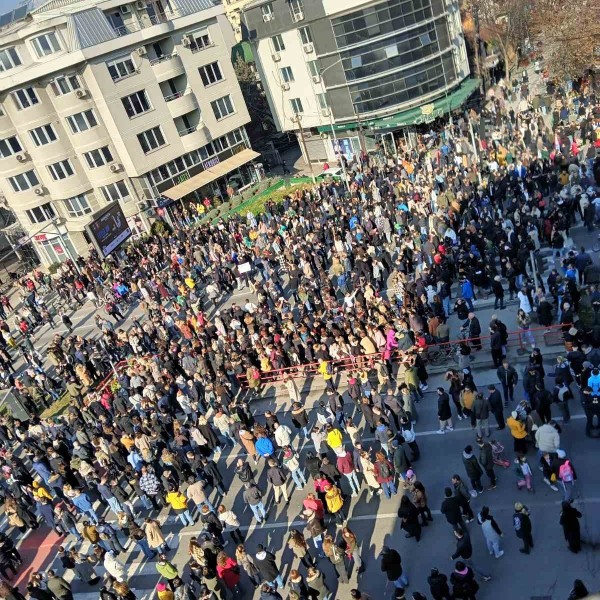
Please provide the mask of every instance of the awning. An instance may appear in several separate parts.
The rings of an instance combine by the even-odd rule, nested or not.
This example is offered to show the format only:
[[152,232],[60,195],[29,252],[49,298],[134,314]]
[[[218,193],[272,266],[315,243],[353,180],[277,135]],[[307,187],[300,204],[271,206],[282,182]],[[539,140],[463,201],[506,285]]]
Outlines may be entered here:
[[[479,87],[480,79],[467,79],[459,87],[450,94],[439,98],[429,104],[423,105],[385,117],[361,121],[362,128],[378,131],[389,130],[412,125],[428,123],[461,106]],[[358,130],[359,126],[358,122],[353,122],[342,124],[334,125],[335,132],[341,132],[351,130]],[[318,131],[327,133],[332,131],[330,125],[318,126]]]
[[162,195],[174,200],[178,200],[190,193],[225,175],[235,169],[260,156],[260,154],[250,149],[244,149],[244,150],[204,171],[167,190],[162,192]]

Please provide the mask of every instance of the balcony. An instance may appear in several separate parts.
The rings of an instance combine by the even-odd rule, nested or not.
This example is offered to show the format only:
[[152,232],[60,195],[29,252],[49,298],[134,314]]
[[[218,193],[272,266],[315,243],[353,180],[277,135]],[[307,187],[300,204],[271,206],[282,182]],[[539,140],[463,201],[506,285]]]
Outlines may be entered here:
[[180,137],[184,148],[187,151],[195,150],[208,143],[208,139],[206,133],[206,129],[203,122],[201,120],[198,124],[178,131]]
[[165,98],[165,100],[168,104],[169,111],[173,119],[192,112],[198,109],[198,103],[194,93],[190,90],[184,90],[186,91],[176,93],[170,96]]
[[163,82],[169,79],[176,77],[185,73],[185,69],[181,59],[176,53],[169,54],[149,60],[156,78],[158,82]]

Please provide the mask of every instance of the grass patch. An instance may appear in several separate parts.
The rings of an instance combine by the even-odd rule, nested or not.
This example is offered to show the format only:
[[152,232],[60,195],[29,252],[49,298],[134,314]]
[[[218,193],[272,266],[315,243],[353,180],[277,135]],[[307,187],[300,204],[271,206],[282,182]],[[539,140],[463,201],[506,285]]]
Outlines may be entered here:
[[70,395],[68,391],[64,391],[66,392],[59,398],[49,407],[41,413],[40,417],[44,419],[50,419],[59,416],[64,412],[65,412],[71,401]]

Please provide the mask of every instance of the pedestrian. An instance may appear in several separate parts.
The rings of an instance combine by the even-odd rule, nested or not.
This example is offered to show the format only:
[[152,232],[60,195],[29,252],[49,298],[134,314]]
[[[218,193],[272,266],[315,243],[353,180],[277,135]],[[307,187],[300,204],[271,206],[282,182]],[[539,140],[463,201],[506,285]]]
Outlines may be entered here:
[[461,510],[466,518],[467,523],[471,522],[474,518],[474,514],[471,508],[470,503],[472,495],[458,474],[454,474],[451,479],[453,487],[453,491],[459,502]]
[[445,516],[448,523],[454,528],[464,528],[465,526],[462,513],[460,499],[454,492],[452,488],[446,487],[444,491],[445,498],[441,506],[441,513]]
[[495,558],[499,558],[504,555],[504,551],[501,548],[500,543],[500,539],[503,535],[495,519],[490,515],[488,506],[483,506],[477,517],[477,521],[482,528],[482,532],[483,532],[489,554],[494,556]]
[[471,445],[467,445],[464,449],[462,458],[466,473],[475,491],[481,495],[483,492],[483,487],[481,483],[481,478],[483,471],[477,459],[473,454],[473,448]]
[[455,569],[450,578],[451,583],[453,587],[452,591],[454,599],[467,600],[476,600],[476,594],[479,590],[479,586],[475,580],[474,571],[462,561],[457,561],[455,564]]
[[589,593],[587,588],[583,582],[579,579],[575,579],[573,583],[573,587],[567,599],[568,600],[580,600],[588,597]]
[[409,580],[407,576],[403,571],[401,557],[397,551],[384,545],[381,552],[381,571],[387,574],[388,581],[393,582],[395,588],[406,588],[409,584]]
[[316,564],[309,551],[307,543],[305,538],[300,531],[293,529],[290,532],[290,536],[287,543],[288,548],[290,548],[295,555],[307,569]]
[[518,459],[517,467],[521,476],[521,477],[517,482],[517,488],[520,489],[526,487],[529,493],[534,493],[533,484],[532,485],[533,478],[533,474],[530,466],[525,456],[520,456]]
[[323,541],[323,551],[325,555],[333,565],[340,583],[348,583],[349,581],[345,563],[345,554],[343,549],[336,543],[331,535],[325,534]]
[[359,574],[365,571],[365,566],[360,554],[360,548],[358,540],[355,534],[346,525],[342,530],[342,536],[345,546],[345,554],[349,561],[353,560]]
[[107,551],[104,555],[103,565],[107,573],[114,578],[117,582],[126,582],[127,577],[125,569],[123,564],[116,559],[115,553],[111,551]]
[[429,585],[433,600],[452,600],[452,596],[448,584],[448,577],[444,574],[439,572],[438,568],[432,568],[427,580]]
[[413,485],[412,498],[413,502],[417,509],[420,516],[422,517],[421,526],[428,526],[429,522],[433,521],[431,511],[428,506],[426,491],[421,481],[415,481]]
[[332,595],[325,582],[324,576],[318,568],[314,567],[310,567],[307,572],[306,582],[309,589],[309,594],[313,600],[330,600]]
[[422,531],[419,519],[419,512],[415,505],[412,503],[407,495],[402,495],[401,502],[398,511],[398,516],[401,520],[401,527],[406,532],[405,537],[410,538],[414,537],[419,543]]
[[512,411],[510,416],[506,421],[513,439],[513,448],[516,456],[515,461],[521,456],[525,455],[527,452],[527,431],[524,423],[519,418],[518,411]]
[[493,452],[491,443],[478,436],[476,440],[480,450],[479,453],[479,463],[485,472],[490,482],[490,486],[488,489],[492,490],[496,488],[496,476],[494,471]]
[[497,377],[502,386],[504,398],[504,406],[507,407],[509,403],[514,401],[514,390],[518,381],[518,375],[515,369],[510,364],[508,360],[504,359],[501,366],[497,370]]
[[239,586],[240,576],[240,569],[236,561],[231,557],[222,551],[218,553],[216,560],[216,569],[218,577],[222,580],[225,586],[234,596],[242,593]]
[[247,553],[243,544],[240,544],[236,547],[235,556],[237,562],[245,572],[253,585],[256,589],[260,584],[260,574],[254,563],[253,557]]
[[268,466],[267,473],[267,481],[271,484],[273,488],[275,504],[279,504],[281,496],[283,495],[287,505],[290,501],[290,500],[287,490],[287,476],[285,471],[278,465],[276,460],[270,457],[267,462]]
[[492,383],[488,387],[488,393],[487,400],[490,411],[493,414],[498,426],[498,430],[503,430],[505,427],[505,423],[503,411],[503,404],[502,397],[500,393]]
[[476,428],[476,432],[478,436],[483,437],[490,437],[489,422],[489,416],[490,408],[487,400],[481,392],[476,395],[472,410],[475,416]]
[[360,486],[356,472],[352,454],[348,453],[342,446],[341,450],[337,454],[336,465],[339,472],[347,479],[351,492],[351,497],[356,497],[360,491]]
[[169,491],[166,496],[166,501],[171,507],[176,515],[184,526],[193,526],[195,522],[188,508],[188,501],[186,497],[179,489],[177,485],[171,484],[169,487]]
[[297,489],[300,490],[307,484],[307,481],[303,470],[300,465],[297,455],[291,446],[287,446],[284,450],[282,460],[283,466],[289,470]]
[[580,527],[578,519],[582,518],[582,513],[573,507],[571,503],[567,501],[563,501],[561,506],[560,523],[563,529],[563,533],[568,545],[570,551],[576,554],[580,552],[581,548],[581,538]]
[[566,454],[563,449],[558,449],[556,453],[556,457],[553,461],[552,466],[553,473],[557,475],[557,481],[562,489],[563,497],[563,501],[571,501],[574,495],[575,483],[577,479],[577,473],[570,459],[566,458]]
[[244,501],[250,508],[254,516],[257,520],[258,524],[262,524],[266,519],[267,515],[263,501],[262,502],[263,495],[261,491],[255,483],[249,481],[244,483],[244,490],[243,495]]
[[532,535],[532,526],[528,509],[521,502],[516,502],[514,506],[515,511],[513,515],[513,527],[518,538],[522,540],[523,544],[523,548],[519,551],[524,554],[529,554],[534,545]]
[[266,550],[262,544],[257,545],[253,561],[261,577],[266,582],[273,588],[278,589],[283,589],[284,585],[283,579],[278,568],[274,554]]
[[54,596],[58,600],[73,600],[73,594],[71,584],[54,572],[54,570],[49,570],[47,573],[47,588]]
[[177,567],[173,563],[168,560],[166,554],[162,553],[158,555],[158,559],[155,565],[156,570],[162,578],[164,578],[168,583],[171,589],[173,589],[173,581],[179,577]]
[[243,543],[244,539],[240,529],[240,523],[238,518],[232,509],[227,509],[225,505],[221,504],[218,508],[218,517],[223,526],[223,532],[228,532],[231,536],[232,539],[235,544],[239,544]]
[[325,500],[328,512],[334,516],[336,521],[336,527],[342,528],[346,523],[347,518],[344,506],[344,500],[340,489],[332,484],[328,484],[324,486],[325,496]]
[[450,398],[442,386],[437,388],[438,398],[438,417],[440,428],[438,431],[439,434],[443,434],[447,431],[453,431],[452,416],[450,406]]

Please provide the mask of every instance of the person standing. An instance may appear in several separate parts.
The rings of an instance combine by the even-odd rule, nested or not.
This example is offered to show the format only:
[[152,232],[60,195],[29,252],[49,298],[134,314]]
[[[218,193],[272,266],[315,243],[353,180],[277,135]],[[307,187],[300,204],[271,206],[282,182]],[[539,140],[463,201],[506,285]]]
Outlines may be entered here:
[[479,586],[475,580],[473,570],[466,565],[463,561],[457,561],[455,565],[455,569],[450,578],[453,588],[453,597],[458,600],[476,600],[476,594],[479,589]]
[[64,578],[56,574],[52,569],[47,572],[47,589],[53,594],[57,600],[73,600],[73,594],[71,586]]
[[432,568],[427,581],[429,585],[433,600],[452,600],[452,596],[448,584],[448,577],[444,574],[439,572],[438,568]]
[[567,542],[570,551],[576,554],[581,551],[581,542],[580,525],[578,519],[582,518],[582,513],[573,507],[571,503],[567,501],[563,501],[561,506],[560,521],[560,525],[562,526],[565,539]]
[[496,488],[496,477],[493,466],[494,467],[492,447],[490,443],[486,441],[481,437],[477,437],[476,440],[480,450],[479,457],[479,462],[490,481],[490,490]]
[[282,589],[284,586],[283,578],[277,565],[275,555],[266,550],[262,544],[256,546],[256,552],[254,556],[254,563],[262,579],[272,587]]
[[324,489],[327,508],[330,514],[334,515],[336,522],[336,526],[342,528],[345,524],[347,519],[344,507],[344,500],[340,489],[332,484],[327,484]]
[[444,491],[445,498],[441,506],[441,513],[446,516],[447,522],[454,528],[464,528],[465,526],[463,519],[459,498],[454,494],[452,488],[446,487]]
[[513,525],[517,537],[523,541],[523,547],[519,551],[524,554],[529,554],[534,545],[532,535],[532,526],[528,510],[522,503],[518,502],[514,506],[515,511],[513,515]]
[[254,516],[260,525],[266,520],[267,514],[262,500],[263,496],[262,492],[255,483],[248,481],[244,483],[244,488],[243,497],[245,502],[250,508]]
[[278,465],[275,459],[269,457],[268,461],[267,480],[273,487],[275,504],[279,504],[281,495],[282,495],[287,503],[291,502],[287,490],[287,477],[285,471],[280,467]]
[[440,428],[438,431],[439,434],[443,434],[447,431],[453,431],[452,416],[450,406],[450,398],[442,386],[437,388],[438,400],[438,417]]
[[392,549],[387,546],[383,546],[381,553],[381,571],[386,573],[388,580],[392,582],[396,588],[406,588],[409,584],[409,580],[407,576],[403,571],[401,558],[399,554],[396,550]]
[[[395,475],[394,472],[394,468],[392,464],[385,456],[382,452],[376,452],[376,460],[374,464],[374,474],[377,481],[380,484],[384,491],[386,498],[390,499],[397,491],[394,482]],[[404,452],[403,448],[399,447],[400,451]]]
[[357,569],[358,574],[364,572],[365,568],[364,564],[360,555],[360,547],[356,535],[347,527],[342,528],[342,537],[345,543],[345,553],[349,561],[354,560],[355,566]]
[[524,423],[519,418],[517,411],[512,411],[510,416],[506,421],[513,439],[513,448],[517,459],[527,453],[527,431]]
[[406,531],[405,538],[415,538],[418,543],[420,540],[422,530],[420,521],[419,520],[419,512],[415,505],[412,503],[407,495],[402,495],[401,502],[398,511],[398,516],[401,520],[401,528]]
[[514,389],[518,381],[518,375],[515,369],[510,365],[508,360],[504,359],[501,366],[496,371],[498,379],[502,386],[504,398],[504,406],[507,407],[509,402],[514,402]]
[[481,572],[475,564],[472,559],[473,552],[472,545],[468,531],[465,529],[455,529],[454,533],[456,540],[456,552],[450,557],[454,560],[461,558],[464,563],[468,566],[480,577],[485,581],[491,580],[491,575]]
[[487,506],[483,506],[477,517],[477,521],[482,528],[483,535],[486,541],[488,552],[496,558],[499,558],[504,555],[504,551],[500,548],[500,539],[503,534],[494,518],[489,513],[489,509]]
[[360,492],[360,484],[359,484],[353,459],[352,454],[348,453],[343,447],[337,454],[336,465],[338,470],[348,481],[351,491],[351,496],[356,497]]
[[454,494],[456,496],[463,514],[465,516],[467,524],[468,523],[474,520],[474,514],[470,505],[471,495],[467,487],[458,474],[454,474],[452,477],[452,482]]
[[489,416],[490,408],[486,398],[484,396],[480,391],[476,396],[473,405],[472,410],[475,418],[476,430],[477,435],[481,437],[485,436],[490,438],[489,421]]
[[481,478],[483,471],[476,458],[473,454],[473,449],[471,445],[468,445],[464,448],[462,460],[468,477],[473,487],[477,493],[482,494],[483,492],[483,488],[481,482]]
[[415,481],[413,485],[413,502],[422,518],[421,526],[428,526],[429,522],[433,520],[430,508],[429,510],[426,491],[421,481]]
[[493,414],[498,426],[498,430],[503,430],[505,427],[505,423],[503,411],[503,404],[502,397],[500,393],[492,383],[488,387],[488,393],[487,400],[490,411]]

